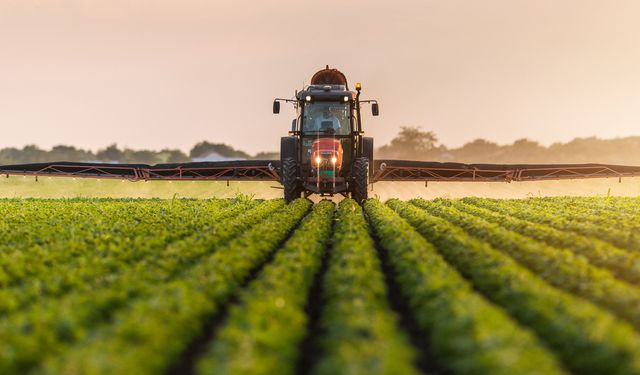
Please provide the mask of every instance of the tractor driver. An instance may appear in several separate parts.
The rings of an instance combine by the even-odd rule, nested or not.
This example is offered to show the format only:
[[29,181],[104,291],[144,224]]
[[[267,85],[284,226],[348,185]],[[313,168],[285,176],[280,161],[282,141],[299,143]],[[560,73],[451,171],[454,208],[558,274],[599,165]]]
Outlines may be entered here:
[[341,127],[340,122],[337,117],[330,112],[329,109],[325,109],[321,116],[317,117],[315,121],[315,128],[322,132],[328,132],[335,133],[339,131]]

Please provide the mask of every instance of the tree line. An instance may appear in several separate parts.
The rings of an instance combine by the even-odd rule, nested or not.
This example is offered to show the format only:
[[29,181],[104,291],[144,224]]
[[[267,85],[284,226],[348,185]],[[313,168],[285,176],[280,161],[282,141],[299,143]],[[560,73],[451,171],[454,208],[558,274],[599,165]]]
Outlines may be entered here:
[[275,159],[279,157],[278,153],[260,153],[252,155],[222,143],[212,143],[204,141],[193,146],[188,154],[178,149],[163,149],[159,151],[151,150],[136,150],[128,148],[119,148],[116,143],[95,152],[88,150],[65,145],[58,145],[49,150],[45,150],[33,145],[28,145],[20,149],[12,147],[0,149],[0,164],[15,164],[60,161],[83,162],[130,163],[156,164],[163,163],[180,163],[198,160],[258,159]]
[[[529,139],[517,140],[511,144],[502,145],[483,139],[477,139],[457,148],[449,148],[439,143],[437,136],[434,132],[422,130],[418,127],[402,127],[396,137],[390,143],[377,148],[375,158],[474,163],[522,164],[529,163],[598,163],[640,165],[640,137],[630,137],[611,139],[600,139],[595,137],[578,138],[566,143],[555,143],[547,147]],[[95,152],[60,144],[47,151],[32,144],[18,149],[13,147],[0,149],[0,164],[14,164],[57,161],[161,164],[208,160],[253,159],[279,159],[279,152],[263,152],[252,155],[222,143],[213,143],[205,141],[194,145],[187,154],[179,149],[145,150],[136,150],[128,148],[119,148],[116,143]]]
[[376,153],[376,158],[451,162],[474,163],[518,164],[573,163],[594,163],[640,165],[640,136],[609,139],[602,139],[595,137],[577,138],[565,143],[560,142],[545,146],[537,142],[527,139],[520,139],[510,144],[502,145],[483,139],[479,139],[469,142],[458,148],[449,148],[444,145],[439,144],[436,134],[430,131],[424,131],[418,127],[402,127],[399,133],[390,143],[379,148]]

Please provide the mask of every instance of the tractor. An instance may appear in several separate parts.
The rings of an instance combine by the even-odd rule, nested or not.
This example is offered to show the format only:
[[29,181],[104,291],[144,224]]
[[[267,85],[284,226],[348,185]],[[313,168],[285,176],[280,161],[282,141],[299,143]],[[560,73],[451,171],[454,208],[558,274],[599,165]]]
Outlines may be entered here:
[[350,91],[344,74],[327,66],[312,76],[310,84],[295,94],[294,99],[274,99],[272,112],[279,113],[281,102],[292,103],[297,113],[288,136],[281,138],[281,160],[239,160],[158,164],[119,164],[58,161],[0,166],[0,175],[34,176],[37,182],[39,176],[120,179],[133,181],[150,180],[177,181],[239,181],[279,181],[283,185],[285,201],[289,202],[297,198],[314,194],[329,196],[340,194],[350,196],[360,203],[367,199],[369,184],[387,181],[424,182],[426,187],[429,181],[460,182],[530,181],[597,178],[619,178],[640,176],[640,166],[628,166],[593,163],[589,164],[467,164],[452,162],[380,159],[373,161],[373,138],[364,137],[361,120],[361,104],[370,102],[373,116],[380,114],[377,100],[360,100],[361,84],[355,83],[355,91]]
[[280,102],[293,103],[297,116],[293,121],[289,135],[281,138],[280,161],[280,176],[284,191],[284,199],[289,202],[302,196],[307,197],[312,194],[323,196],[343,195],[359,202],[366,200],[368,196],[369,176],[373,174],[373,138],[364,136],[361,117],[361,103],[371,103],[372,116],[379,116],[379,106],[377,100],[360,100],[361,84],[356,82],[355,92],[349,90],[347,79],[343,73],[328,66],[313,75],[310,84],[295,94],[295,99],[286,99],[276,98],[273,103],[273,114],[280,113]]

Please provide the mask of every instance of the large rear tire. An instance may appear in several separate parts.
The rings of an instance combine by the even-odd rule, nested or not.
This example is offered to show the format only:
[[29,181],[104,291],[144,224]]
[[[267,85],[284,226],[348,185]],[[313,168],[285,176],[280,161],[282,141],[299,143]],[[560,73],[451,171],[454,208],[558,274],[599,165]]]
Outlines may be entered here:
[[374,173],[373,169],[374,165],[373,159],[374,147],[374,141],[372,137],[363,137],[362,139],[363,147],[363,151],[362,156],[367,158],[369,161],[369,176],[372,176]]
[[355,160],[353,164],[352,171],[352,188],[351,190],[353,199],[361,205],[368,197],[369,160],[365,157],[360,157]]
[[281,167],[282,177],[282,183],[284,187],[284,198],[287,203],[289,203],[295,199],[300,198],[301,194],[301,189],[300,189],[297,177],[298,173],[298,166],[296,160],[292,158],[283,158]]

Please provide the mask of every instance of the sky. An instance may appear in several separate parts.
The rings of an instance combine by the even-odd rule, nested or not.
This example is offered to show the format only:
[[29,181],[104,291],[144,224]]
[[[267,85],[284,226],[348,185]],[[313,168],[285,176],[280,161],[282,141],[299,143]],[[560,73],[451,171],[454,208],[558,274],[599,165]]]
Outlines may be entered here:
[[326,64],[344,71],[350,83],[363,82],[363,97],[379,99],[381,115],[373,118],[367,110],[363,120],[365,131],[380,145],[390,142],[401,126],[418,126],[436,133],[443,144],[453,148],[480,137],[504,144],[525,137],[545,144],[592,136],[609,138],[640,134],[640,2],[635,0],[415,0],[376,1],[354,0],[330,1],[274,0],[270,1],[165,0],[0,0],[0,147],[36,144],[45,149],[62,143],[95,150],[113,143],[134,148],[178,148],[187,151],[199,141],[223,142],[252,153],[278,150],[280,137],[288,132],[294,109],[285,105],[279,115],[271,114],[271,104],[274,97],[289,97]]

